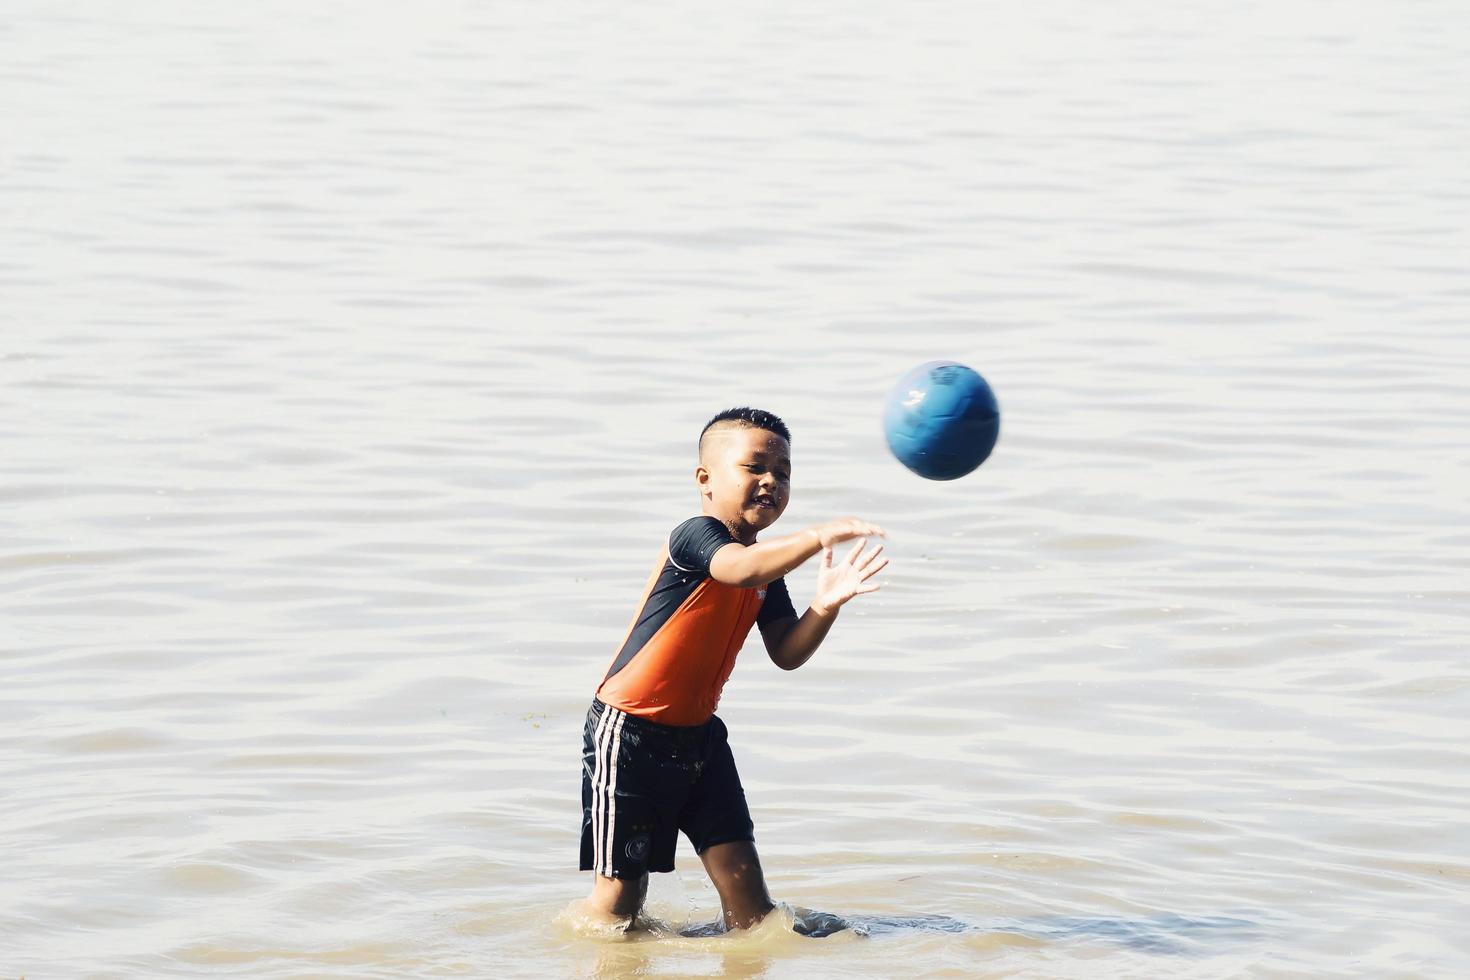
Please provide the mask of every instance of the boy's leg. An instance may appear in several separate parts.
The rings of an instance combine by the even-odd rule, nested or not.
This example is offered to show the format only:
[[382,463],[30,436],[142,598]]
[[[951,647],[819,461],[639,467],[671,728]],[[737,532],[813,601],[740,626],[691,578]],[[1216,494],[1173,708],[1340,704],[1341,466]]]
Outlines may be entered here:
[[767,889],[753,837],[753,825],[728,740],[728,733],[723,721],[716,716],[712,718],[703,756],[703,769],[680,816],[680,827],[694,845],[720,897],[725,927],[733,929],[747,928],[759,922],[774,906]]
[[633,926],[647,894],[649,871],[673,871],[677,829],[674,816],[687,791],[690,774],[670,764],[657,727],[594,701],[584,727],[582,795],[583,807],[580,868],[594,872],[592,890],[583,907],[589,914]]
[[725,926],[730,929],[744,929],[754,925],[775,907],[768,891],[754,842],[739,840],[709,846],[700,856],[720,898]]
[[641,910],[647,893],[649,877],[645,872],[640,878],[631,880],[617,879],[594,873],[593,888],[586,902],[588,911],[616,921],[627,920],[629,930],[636,926],[636,917]]

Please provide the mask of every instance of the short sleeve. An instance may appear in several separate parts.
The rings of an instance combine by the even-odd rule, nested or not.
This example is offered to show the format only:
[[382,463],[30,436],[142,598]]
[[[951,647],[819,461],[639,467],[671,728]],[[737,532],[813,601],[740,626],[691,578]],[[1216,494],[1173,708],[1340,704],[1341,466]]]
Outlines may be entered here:
[[768,583],[765,587],[765,596],[760,610],[757,616],[757,624],[763,628],[772,623],[787,618],[794,618],[796,613],[783,577]]
[[669,538],[669,558],[678,569],[705,577],[709,575],[710,563],[715,552],[720,548],[736,541],[727,528],[718,518],[705,515],[693,518],[681,524],[672,531]]

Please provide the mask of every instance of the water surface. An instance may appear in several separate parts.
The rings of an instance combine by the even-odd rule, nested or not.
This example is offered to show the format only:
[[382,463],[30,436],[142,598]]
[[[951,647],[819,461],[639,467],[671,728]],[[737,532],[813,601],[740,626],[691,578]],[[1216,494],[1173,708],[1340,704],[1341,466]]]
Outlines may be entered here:
[[[1092,5],[606,5],[548,4],[14,4],[0,32],[0,468],[0,600],[3,604],[0,974],[36,976],[1005,976],[1456,976],[1470,969],[1470,675],[1467,671],[1467,160],[1470,18],[1457,3]],[[727,719],[777,897],[872,926],[812,941],[779,918],[743,937],[680,938],[718,911],[693,854],[653,884],[650,909],[670,931],[624,943],[586,933],[567,908],[588,886],[576,867],[580,722],[664,533],[694,510],[693,439],[710,413],[744,402],[778,411],[794,429],[795,497],[779,529],[856,512],[891,529],[888,586],[851,607],[811,664],[783,674],[750,644],[725,693]],[[991,379],[1005,413],[1000,447],[979,473],[950,485],[921,482],[888,457],[877,426],[884,392],[910,366],[938,356],[967,361]],[[806,568],[789,579],[798,603],[812,588]]]

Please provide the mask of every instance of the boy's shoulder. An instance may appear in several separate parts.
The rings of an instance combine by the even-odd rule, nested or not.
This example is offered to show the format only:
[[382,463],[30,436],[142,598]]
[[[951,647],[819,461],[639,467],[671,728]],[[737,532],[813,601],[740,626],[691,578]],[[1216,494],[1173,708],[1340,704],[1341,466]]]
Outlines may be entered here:
[[722,521],[710,515],[698,515],[683,521],[670,532],[667,541],[668,558],[682,570],[707,572],[714,552],[725,545],[735,541],[734,537]]
[[699,514],[685,519],[673,527],[669,533],[671,538],[675,535],[702,532],[722,532],[733,541],[734,539],[725,524],[716,517],[706,514]]

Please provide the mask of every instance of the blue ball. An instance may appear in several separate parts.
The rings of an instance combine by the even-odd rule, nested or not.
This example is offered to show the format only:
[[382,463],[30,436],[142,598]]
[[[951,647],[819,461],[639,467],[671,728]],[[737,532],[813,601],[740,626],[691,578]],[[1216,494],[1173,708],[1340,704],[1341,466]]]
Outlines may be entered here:
[[931,361],[912,369],[899,380],[888,396],[884,416],[884,432],[893,455],[914,473],[931,480],[954,480],[971,472],[989,456],[998,437],[1000,420],[998,402],[986,381],[975,370],[953,361]]

